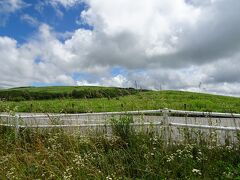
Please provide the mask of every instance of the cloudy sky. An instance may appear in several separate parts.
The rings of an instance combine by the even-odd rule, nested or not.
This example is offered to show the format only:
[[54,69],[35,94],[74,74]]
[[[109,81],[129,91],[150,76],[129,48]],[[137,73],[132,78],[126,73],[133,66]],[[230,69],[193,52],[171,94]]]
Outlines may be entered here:
[[0,0],[0,87],[60,85],[96,85],[130,87],[137,87],[152,89],[173,89],[214,93],[240,96],[240,0],[234,0]]

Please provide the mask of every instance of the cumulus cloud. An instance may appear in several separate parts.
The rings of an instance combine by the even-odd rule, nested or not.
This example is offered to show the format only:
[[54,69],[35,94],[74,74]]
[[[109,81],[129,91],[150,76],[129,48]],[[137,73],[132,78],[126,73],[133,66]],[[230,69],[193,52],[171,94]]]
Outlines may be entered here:
[[69,71],[67,67],[64,67],[64,63],[68,63],[68,59],[71,59],[71,55],[65,50],[63,50],[61,42],[56,39],[51,33],[51,28],[44,24],[39,27],[39,31],[36,36],[27,43],[22,45],[18,45],[16,40],[12,39],[8,37],[0,37],[0,49],[1,59],[0,63],[1,69],[0,75],[1,87],[21,86],[30,84],[33,82],[37,82],[48,83],[57,82],[67,84],[69,85],[74,84],[74,80],[72,78],[68,73]]
[[240,21],[238,17],[240,16],[240,12],[238,11],[238,7],[240,7],[240,2],[235,0],[226,1],[224,0],[211,1],[209,6],[202,8],[202,13],[196,26],[194,29],[186,29],[182,35],[179,40],[181,43],[178,48],[178,51],[170,56],[164,61],[172,61],[173,63],[168,63],[168,65],[177,64],[176,60],[172,59],[180,59],[181,65],[188,63],[193,64],[201,64],[208,63],[211,61],[217,61],[223,58],[228,58],[235,55],[239,50],[240,36]]
[[[108,46],[107,49],[102,49],[101,52],[105,52],[111,49],[119,57],[110,58],[109,60],[111,64],[112,59],[117,59],[116,62],[126,65],[124,61],[128,61],[130,64],[129,58],[135,58],[134,65],[141,64],[144,66],[148,63],[147,60],[151,59],[152,56],[169,54],[175,52],[178,41],[178,37],[185,26],[194,26],[200,14],[200,9],[191,6],[187,4],[182,0],[177,1],[171,0],[165,0],[159,1],[153,0],[149,1],[143,0],[137,1],[130,1],[126,0],[116,1],[107,0],[103,1],[92,1],[90,0],[86,2],[89,4],[89,8],[81,13],[81,16],[86,22],[94,27],[97,34],[98,42],[103,43]],[[140,53],[136,58],[132,55],[136,55]]]
[[1,59],[0,64],[1,70],[0,75],[1,79],[1,86],[15,86],[23,84],[28,84],[28,79],[31,78],[32,74],[32,70],[33,62],[30,60],[32,59],[31,55],[27,53],[24,49],[20,48],[17,47],[17,42],[14,40],[10,38],[6,37],[0,37],[0,49]]
[[[230,83],[235,83],[240,74],[236,65],[239,64],[239,59],[235,55],[239,53],[240,31],[239,12],[240,2],[233,0],[229,1],[221,0],[212,0],[200,1],[196,0],[182,1],[156,1],[152,0],[147,2],[143,0],[137,2],[133,1],[94,1],[88,0],[89,8],[81,13],[81,18],[94,27],[94,43],[87,58],[89,63],[116,66],[121,66],[128,69],[144,69],[144,74],[136,72],[136,76],[141,76],[144,81],[137,77],[128,76],[131,80],[138,79],[146,87],[156,87],[154,81],[164,82],[166,88],[180,89],[198,89],[198,83],[207,83],[205,90],[212,91],[217,91],[213,88],[215,83],[221,86],[225,86]],[[219,88],[219,92],[224,93],[224,88]],[[226,67],[223,74],[222,68]],[[226,93],[230,93],[229,89]]]
[[[80,21],[93,27],[93,30],[77,29],[73,32],[62,33],[63,38],[49,26],[45,24],[40,25],[37,33],[24,44],[20,45],[13,39],[6,37],[0,37],[2,42],[0,49],[3,59],[0,63],[5,67],[5,73],[1,73],[0,80],[13,86],[21,79],[28,84],[32,82],[57,82],[76,85],[98,85],[132,87],[137,83],[138,87],[154,89],[175,89],[210,92],[235,95],[240,95],[239,81],[240,72],[238,68],[240,64],[239,58],[240,42],[240,16],[239,12],[240,2],[236,0],[162,0],[119,0],[115,1],[109,0],[83,0],[89,7],[80,13]],[[72,0],[50,0],[56,6],[72,7],[81,1]],[[123,68],[125,72],[112,73],[115,67]],[[14,73],[19,73],[19,79],[12,78]],[[33,22],[31,18],[27,16],[23,19]],[[75,74],[80,74],[76,79]],[[16,68],[16,72],[10,70]]]
[[[127,67],[138,66],[150,66],[154,67],[158,66],[173,67],[177,67],[186,66],[194,64],[203,64],[211,61],[215,61],[221,58],[230,56],[239,49],[239,27],[240,27],[238,6],[240,6],[240,2],[233,0],[231,2],[222,0],[214,1],[205,1],[204,6],[198,1],[185,1],[181,0],[177,1],[147,1],[141,0],[137,2],[124,0],[115,2],[111,1],[94,1],[88,0],[89,5],[89,9],[81,13],[81,18],[94,27],[97,34],[97,42],[99,45],[96,49],[96,54],[92,53],[93,59],[106,59],[101,61],[102,63],[119,64]],[[100,46],[102,42],[106,45],[104,47]],[[99,51],[98,47],[102,47]],[[109,52],[115,52],[110,54]]]

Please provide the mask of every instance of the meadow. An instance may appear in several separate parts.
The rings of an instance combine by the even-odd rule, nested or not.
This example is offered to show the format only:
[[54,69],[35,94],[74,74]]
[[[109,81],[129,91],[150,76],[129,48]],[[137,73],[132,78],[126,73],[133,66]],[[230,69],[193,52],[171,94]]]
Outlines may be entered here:
[[[15,101],[5,99],[0,102],[0,111],[4,112],[13,109],[19,112],[34,112],[57,113],[77,113],[90,112],[123,111],[137,110],[160,109],[165,108],[181,110],[226,112],[235,113],[240,113],[240,98],[235,97],[223,96],[208,94],[188,92],[178,91],[154,91],[127,89],[115,89],[109,90],[107,87],[105,90],[100,87],[78,87],[91,94],[95,96],[76,98],[69,96],[50,99],[32,100],[20,100],[21,98]],[[74,91],[75,87],[61,88],[53,87],[55,88],[50,87],[46,88],[30,88],[32,92],[41,93],[45,91],[48,93],[59,93],[62,89],[66,94]],[[11,94],[12,90],[5,90],[4,94]],[[99,94],[97,89],[101,90],[101,97],[93,94]],[[24,91],[24,88],[20,89]]]

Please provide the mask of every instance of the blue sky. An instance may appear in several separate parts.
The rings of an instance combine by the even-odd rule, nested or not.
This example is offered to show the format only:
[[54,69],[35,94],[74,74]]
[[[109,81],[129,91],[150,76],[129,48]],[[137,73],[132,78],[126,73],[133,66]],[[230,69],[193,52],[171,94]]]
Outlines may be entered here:
[[240,73],[239,69],[240,63],[240,19],[240,0],[130,0],[17,0],[0,0],[0,88],[4,88],[20,86],[69,85],[94,85],[128,87],[134,87],[137,81],[138,87],[150,89],[166,89],[183,90],[233,95],[240,96]]
[[[60,5],[57,8],[57,9],[50,4],[43,4],[40,10],[37,6],[41,6],[40,2],[44,2],[41,0],[25,0],[26,5],[22,8],[13,13],[6,15],[7,17],[0,18],[0,21],[7,21],[0,27],[0,36],[7,36],[11,37],[15,39],[20,43],[26,42],[29,37],[33,36],[37,29],[37,25],[31,24],[22,18],[26,15],[33,18],[37,21],[41,23],[45,23],[49,25],[57,32],[63,33],[66,32],[72,32],[79,28],[91,29],[91,27],[86,24],[80,24],[75,22],[80,19],[80,14],[83,10],[87,8],[86,3],[80,3],[71,8],[66,8]],[[59,11],[63,14],[61,16],[57,14],[57,11]]]
[[[28,42],[30,38],[34,38],[35,34],[37,33],[38,29],[41,24],[46,24],[52,28],[55,33],[62,34],[69,34],[73,33],[77,29],[84,29],[92,31],[93,27],[82,21],[80,15],[83,10],[87,10],[88,6],[83,2],[77,3],[70,7],[65,7],[60,3],[54,6],[47,1],[39,0],[25,0],[21,2],[25,3],[21,9],[17,10],[13,13],[5,14],[0,15],[0,36],[7,36],[12,38],[16,40],[19,46]],[[82,79],[93,79],[93,75],[79,72],[75,72],[71,73],[71,77],[75,80]],[[63,82],[39,82],[31,82],[31,86],[47,86],[64,85],[68,85]],[[120,73],[120,68],[113,68],[111,72],[114,74]],[[59,36],[57,40],[63,41],[70,36],[64,37]],[[35,58],[35,63],[38,64],[41,62],[41,58]],[[34,20],[36,23],[31,22],[30,18]]]

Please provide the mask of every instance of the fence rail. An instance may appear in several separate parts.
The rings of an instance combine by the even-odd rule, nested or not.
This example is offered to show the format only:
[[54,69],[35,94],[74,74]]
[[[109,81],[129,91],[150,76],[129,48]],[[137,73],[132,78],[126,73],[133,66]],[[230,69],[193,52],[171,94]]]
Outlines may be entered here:
[[[119,117],[123,115],[129,115],[133,116],[134,122],[130,125],[134,127],[144,127],[155,126],[158,128],[163,127],[168,129],[164,135],[166,139],[170,136],[169,132],[171,127],[180,128],[187,128],[204,130],[208,130],[231,131],[237,133],[240,131],[240,114],[230,113],[209,112],[189,111],[176,110],[166,109],[160,109],[158,110],[144,110],[138,111],[116,112],[87,113],[79,114],[18,114],[14,115],[4,114],[0,114],[0,126],[14,127],[17,135],[20,128],[53,128],[57,127],[66,128],[92,128],[97,127],[110,128],[111,126],[108,120],[114,117]],[[52,122],[57,120],[57,124]],[[174,131],[176,132],[176,128]]]
[[179,115],[195,116],[211,117],[217,117],[232,118],[240,118],[240,114],[232,113],[227,113],[211,112],[206,112],[194,111],[190,111],[174,110],[169,110],[169,113]]
[[[160,114],[164,112],[165,112],[170,115],[176,115],[195,116],[212,117],[216,117],[235,118],[240,118],[240,114],[232,113],[228,113],[210,112],[190,111],[177,110],[167,109],[160,109],[158,110],[144,110],[134,111],[114,112],[107,112],[91,113],[71,114],[50,114],[52,113],[46,114],[42,114],[22,115],[18,115],[22,118],[34,118],[32,117],[39,118],[54,117],[58,118],[61,117],[65,117],[69,116],[74,117],[82,116],[82,117],[98,115],[100,116],[101,115],[130,115],[149,114]],[[0,114],[0,118],[3,117],[15,117],[15,115],[4,114]]]

